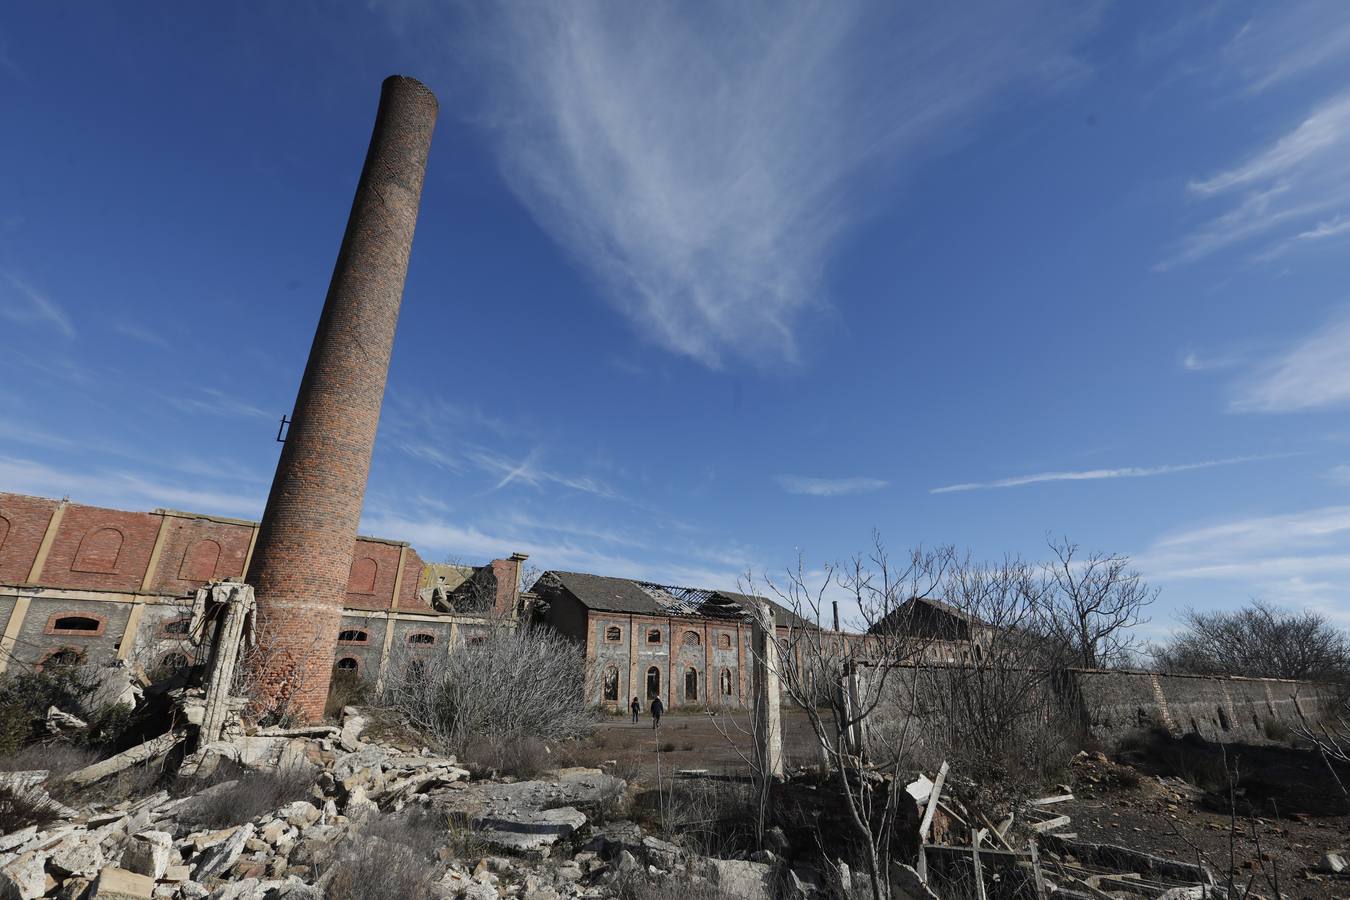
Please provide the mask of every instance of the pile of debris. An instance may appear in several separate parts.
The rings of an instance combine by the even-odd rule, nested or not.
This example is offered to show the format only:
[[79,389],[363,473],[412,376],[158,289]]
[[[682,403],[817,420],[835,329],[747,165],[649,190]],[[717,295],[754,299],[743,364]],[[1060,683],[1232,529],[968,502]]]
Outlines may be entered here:
[[[957,893],[983,900],[998,898],[1064,898],[1068,900],[1203,900],[1223,894],[1211,870],[1207,866],[1168,859],[1117,845],[1082,841],[1071,831],[1072,817],[1056,812],[1056,806],[1075,799],[1068,785],[1060,785],[1061,792],[1000,810],[996,816],[959,800],[953,791],[944,792],[954,779],[945,761],[932,780],[922,774],[905,788],[923,811],[920,827],[920,852],[916,869],[926,885],[940,896]],[[1093,761],[1108,766],[1104,755]]]

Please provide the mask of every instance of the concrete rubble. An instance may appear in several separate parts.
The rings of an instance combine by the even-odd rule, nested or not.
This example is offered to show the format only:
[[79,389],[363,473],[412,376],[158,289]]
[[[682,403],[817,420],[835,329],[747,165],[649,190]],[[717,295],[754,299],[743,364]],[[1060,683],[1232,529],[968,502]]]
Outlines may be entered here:
[[[57,822],[0,836],[0,899],[52,897],[103,900],[319,900],[350,847],[381,846],[383,839],[369,829],[413,811],[429,815],[447,845],[426,863],[435,898],[551,900],[622,897],[634,879],[707,886],[735,896],[775,898],[775,884],[790,884],[793,897],[824,897],[814,872],[788,873],[784,881],[775,881],[774,853],[762,851],[753,859],[719,860],[696,856],[628,821],[605,821],[623,803],[629,786],[621,779],[592,768],[558,769],[534,780],[477,779],[453,757],[395,749],[363,738],[364,717],[349,708],[340,727],[256,729],[233,740],[211,741],[194,754],[199,770],[212,759],[240,767],[242,781],[250,770],[275,771],[283,758],[289,767],[302,767],[310,787],[307,799],[288,800],[242,824],[216,829],[193,828],[193,808],[229,802],[241,789],[239,780],[222,781],[178,799],[161,790],[138,800],[64,807]],[[5,784],[43,792],[50,776],[44,771],[4,774]],[[117,765],[75,772],[74,782],[84,785],[117,773]],[[140,754],[159,753],[164,743],[181,738],[172,732]],[[467,833],[471,852],[453,852]]]

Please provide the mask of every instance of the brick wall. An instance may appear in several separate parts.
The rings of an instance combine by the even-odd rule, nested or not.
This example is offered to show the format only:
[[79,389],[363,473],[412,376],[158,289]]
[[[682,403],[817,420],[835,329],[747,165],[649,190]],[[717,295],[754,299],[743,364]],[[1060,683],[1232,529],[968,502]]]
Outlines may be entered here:
[[139,590],[159,531],[160,517],[150,513],[128,512],[71,504],[66,509],[41,574],[40,582],[78,588],[131,591]]
[[242,579],[245,560],[253,532],[253,525],[246,523],[233,523],[201,517],[164,516],[164,535],[156,571],[150,576],[149,589],[163,593],[178,594],[186,593],[213,579]]
[[5,531],[0,544],[0,583],[19,583],[26,580],[36,557],[49,522],[58,505],[58,501],[0,492],[0,530]]

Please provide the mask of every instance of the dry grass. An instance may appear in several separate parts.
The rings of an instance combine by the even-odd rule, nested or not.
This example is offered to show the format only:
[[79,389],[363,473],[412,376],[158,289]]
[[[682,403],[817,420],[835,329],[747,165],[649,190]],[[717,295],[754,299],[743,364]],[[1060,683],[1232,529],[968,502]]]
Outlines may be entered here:
[[0,785],[0,834],[9,834],[32,825],[42,828],[60,819],[54,804],[40,788],[18,789]]
[[325,895],[326,900],[425,900],[432,897],[432,872],[437,870],[431,863],[437,850],[446,844],[446,821],[444,817],[418,808],[412,808],[395,815],[375,817],[344,841],[335,860]]
[[[242,824],[293,801],[312,798],[313,775],[304,769],[269,771],[242,770],[222,765],[209,779],[180,780],[174,791],[178,796],[199,795],[180,812],[180,822],[197,829],[218,829]],[[230,788],[218,788],[228,783]]]
[[524,779],[533,778],[550,768],[556,767],[560,762],[545,743],[537,738],[526,737],[514,740],[500,740],[488,738],[475,739],[462,748],[460,760],[472,770],[482,773],[494,773]]

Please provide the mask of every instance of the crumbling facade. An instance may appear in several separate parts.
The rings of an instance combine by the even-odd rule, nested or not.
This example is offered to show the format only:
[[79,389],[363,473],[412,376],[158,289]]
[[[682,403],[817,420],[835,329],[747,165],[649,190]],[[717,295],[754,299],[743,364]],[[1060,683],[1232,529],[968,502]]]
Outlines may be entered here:
[[[584,646],[588,700],[604,708],[621,711],[637,696],[645,710],[655,696],[668,708],[684,706],[751,706],[754,679],[753,616],[758,604],[770,601],[730,591],[669,586],[627,579],[548,570],[532,586],[543,623]],[[789,627],[812,627],[784,607],[771,604],[779,636],[785,638]]]
[[272,486],[245,579],[256,588],[261,633],[276,651],[260,658],[259,680],[263,691],[304,717],[321,716],[338,645],[332,637],[340,623],[382,402],[437,108],[433,93],[414,79],[394,75],[384,82],[371,142]]
[[[188,634],[194,591],[211,581],[241,580],[256,546],[260,525],[250,521],[162,509],[142,513],[0,492],[0,672],[10,665],[40,666],[54,658],[104,664],[120,659],[137,662],[148,670],[199,663]],[[520,606],[519,573],[525,555],[514,554],[479,567],[458,567],[486,591],[472,609],[437,608],[424,584],[445,567],[428,565],[407,542],[356,536],[339,598],[339,615],[324,636],[333,645],[335,667],[374,680],[393,649],[405,646],[419,653],[451,652],[495,624],[513,624]]]

